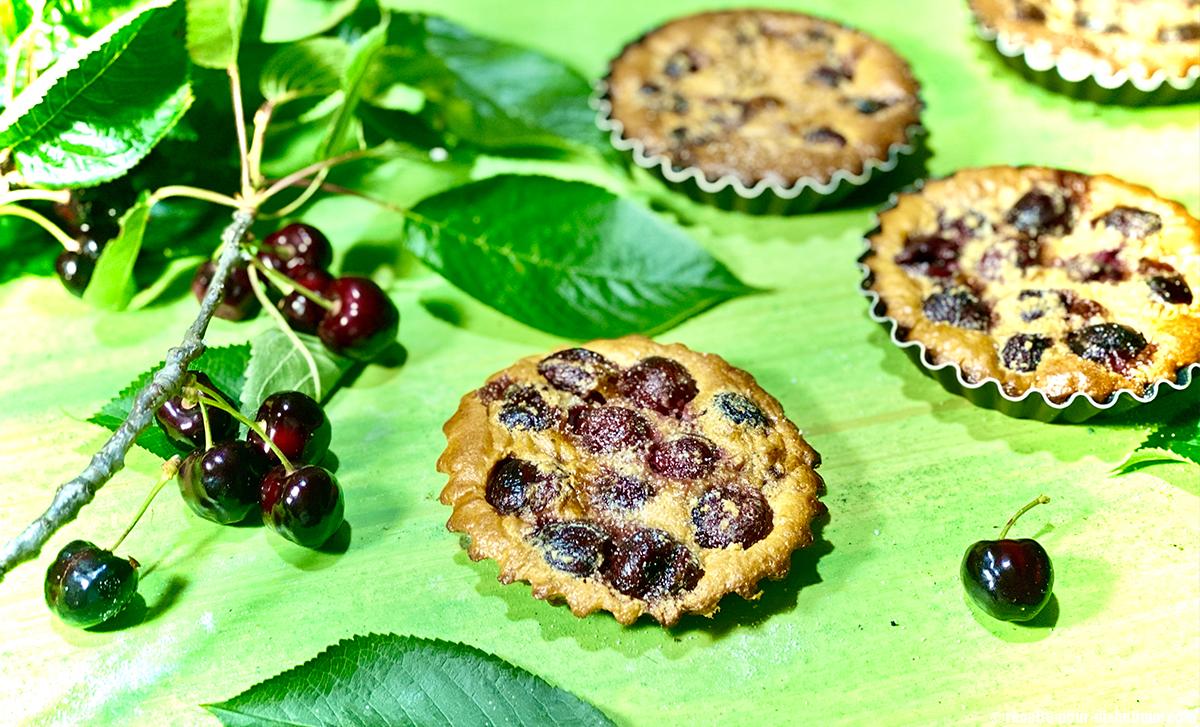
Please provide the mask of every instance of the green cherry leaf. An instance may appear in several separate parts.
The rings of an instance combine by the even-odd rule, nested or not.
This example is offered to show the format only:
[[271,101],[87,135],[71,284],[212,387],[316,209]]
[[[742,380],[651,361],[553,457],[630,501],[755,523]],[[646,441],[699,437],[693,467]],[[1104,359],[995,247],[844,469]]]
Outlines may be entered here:
[[264,66],[260,76],[260,91],[267,100],[278,102],[287,99],[328,96],[339,91],[349,49],[346,43],[340,38],[313,38],[286,46],[272,55]]
[[550,684],[538,676],[474,647],[447,641],[389,634],[372,634],[338,642],[309,661],[258,684],[227,701],[204,706],[227,727],[270,724],[283,725],[534,725],[584,727],[606,727],[613,724],[602,712],[577,697]]
[[154,0],[120,17],[65,54],[0,113],[0,149],[9,149],[14,166],[26,183],[55,188],[90,186],[120,176],[146,155],[180,119],[192,101],[186,52],[175,36],[183,17],[180,8],[171,6],[170,0]]
[[341,81],[342,103],[335,112],[317,153],[316,161],[327,159],[335,154],[355,146],[350,130],[355,127],[350,123],[356,121],[355,112],[365,90],[365,79],[375,57],[384,46],[387,40],[388,20],[386,16],[380,24],[366,33],[352,46]]
[[415,207],[406,226],[407,243],[416,256],[455,285],[487,305],[526,324],[554,334],[581,339],[662,331],[719,302],[753,292],[679,228],[650,213],[645,207],[592,185],[546,177],[504,175],[458,187],[424,200]]
[[478,36],[447,20],[414,14],[399,14],[391,20],[388,51],[379,61],[385,66],[371,76],[374,88],[384,87],[379,75],[390,75],[392,83],[419,88],[446,129],[462,139],[489,148],[584,145],[607,150],[605,139],[595,125],[594,114],[588,103],[592,88],[586,78],[564,63],[527,48]]
[[1128,459],[1117,468],[1117,474],[1123,474],[1152,464],[1184,461],[1200,465],[1200,414],[1195,409],[1186,410],[1178,417],[1168,422],[1161,424],[1135,449]]
[[[249,362],[245,369],[245,383],[241,390],[242,410],[252,415],[266,397],[275,392],[286,390],[299,391],[315,397],[316,389],[309,366],[304,356],[279,329],[268,329],[252,341]],[[322,398],[327,399],[342,378],[355,363],[349,359],[331,354],[317,338],[302,334],[296,334],[316,363]]]
[[133,276],[134,266],[141,248],[150,214],[150,192],[143,192],[138,199],[122,216],[120,233],[104,247],[83,297],[86,302],[99,308],[111,310],[124,310],[136,292]]
[[247,9],[245,0],[187,0],[187,48],[192,61],[198,65],[206,68],[223,69],[237,63],[240,39]]
[[[246,344],[206,349],[192,364],[190,370],[205,373],[221,391],[237,399],[242,392],[246,369],[250,358],[250,346]],[[137,394],[162,366],[162,362],[142,373],[87,420],[92,423],[102,426],[112,431],[119,427],[128,415]],[[178,453],[177,449],[153,422],[135,441],[137,445],[161,458],[166,459]]]
[[267,43],[286,43],[317,35],[333,27],[348,16],[358,6],[358,0],[267,0],[262,24],[261,39]]

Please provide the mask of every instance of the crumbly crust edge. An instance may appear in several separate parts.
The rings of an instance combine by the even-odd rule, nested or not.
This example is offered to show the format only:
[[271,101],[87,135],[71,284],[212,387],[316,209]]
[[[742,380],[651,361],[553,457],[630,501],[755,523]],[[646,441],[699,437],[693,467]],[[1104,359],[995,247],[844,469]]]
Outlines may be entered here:
[[[760,595],[759,583],[764,577],[776,581],[787,576],[793,552],[812,543],[811,521],[827,509],[818,499],[825,485],[816,471],[821,459],[783,412],[782,406],[758,385],[754,377],[713,354],[698,353],[680,344],[660,345],[638,335],[620,339],[593,341],[581,345],[601,353],[629,344],[655,348],[654,353],[683,360],[701,358],[722,367],[746,391],[753,392],[782,429],[790,460],[796,463],[783,479],[774,508],[774,527],[767,537],[750,547],[757,555],[747,563],[753,567],[720,567],[721,579],[713,577],[709,568],[695,589],[675,597],[649,602],[626,596],[592,577],[580,578],[553,569],[520,534],[526,523],[514,515],[500,515],[485,500],[486,480],[492,465],[501,453],[493,444],[487,410],[472,390],[462,397],[458,409],[442,428],[448,443],[437,463],[437,470],[450,477],[438,500],[454,508],[446,529],[470,536],[468,555],[473,560],[493,559],[499,566],[498,580],[505,585],[518,581],[531,583],[533,597],[551,602],[566,602],[574,615],[581,618],[599,610],[609,611],[622,625],[631,625],[643,614],[649,614],[663,626],[673,626],[684,613],[712,617],[721,599],[732,592],[752,601]],[[724,565],[722,555],[747,552],[737,545],[712,553]],[[527,357],[521,361],[536,361],[566,346]],[[487,378],[492,381],[521,362],[517,362]]]

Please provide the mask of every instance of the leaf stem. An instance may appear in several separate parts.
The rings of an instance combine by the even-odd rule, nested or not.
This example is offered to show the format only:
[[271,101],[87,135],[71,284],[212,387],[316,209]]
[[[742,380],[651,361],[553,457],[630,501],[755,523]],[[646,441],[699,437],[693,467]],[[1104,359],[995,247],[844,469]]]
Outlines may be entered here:
[[1038,505],[1049,503],[1050,499],[1043,494],[1038,497],[1024,506],[1013,515],[1008,521],[1002,530],[998,539],[1003,540],[1007,535],[1010,529],[1021,516],[1034,507]]
[[295,468],[286,456],[266,433],[261,426],[244,415],[234,407],[225,402],[218,393],[198,383],[194,382],[185,388],[185,393],[189,388],[200,393],[204,397],[197,397],[197,400],[221,410],[229,414],[235,419],[246,426],[263,440],[277,457],[287,473],[293,472]]
[[169,398],[180,391],[188,367],[205,349],[202,339],[220,300],[225,280],[241,252],[241,243],[254,219],[254,210],[238,209],[222,235],[223,247],[207,292],[201,301],[198,314],[178,345],[168,351],[163,365],[136,395],[129,414],[80,474],[59,487],[47,509],[21,532],[0,548],[0,579],[16,565],[36,557],[53,534],[77,517],[82,508],[94,499],[97,493],[124,465],[125,456],[137,437],[149,425],[155,411]]
[[150,197],[151,206],[168,198],[175,197],[184,197],[197,199],[234,208],[242,207],[243,203],[233,197],[205,189],[183,185],[168,185],[155,190]]
[[[289,340],[305,360],[313,381],[314,394],[313,398],[319,402],[323,397],[319,369],[311,352],[293,331],[277,308],[272,304],[268,298],[258,275],[259,266],[267,270],[257,259],[253,259],[253,263],[248,271],[252,290],[262,306],[280,330]],[[302,290],[304,286],[293,286],[294,290],[298,291]]]
[[276,219],[288,216],[297,210],[310,200],[315,193],[320,189],[329,172],[329,167],[319,171],[312,179],[300,195],[294,200],[278,210],[269,213],[265,213],[261,216],[268,219]]
[[143,502],[139,510],[132,521],[108,551],[114,552],[122,545],[127,536],[131,533],[156,497],[166,484],[176,476],[181,459],[176,455],[163,463],[161,470],[162,474],[159,479]]
[[328,311],[333,311],[335,304],[314,291],[296,283],[263,263],[255,256],[251,256],[250,261],[251,270],[261,271],[270,283],[285,294],[296,292]]
[[16,205],[0,205],[0,216],[9,215],[26,219],[41,227],[61,244],[66,250],[76,252],[81,248],[79,242],[70,237],[60,228],[35,211]]
[[383,152],[376,149],[368,149],[349,152],[318,162],[311,164],[276,181],[265,190],[259,194],[256,201],[259,206],[264,202],[279,192],[289,187],[296,181],[303,180],[316,173],[333,167],[346,162],[378,155]]
[[227,72],[230,80],[232,101],[239,152],[239,156],[241,172],[241,194],[243,198],[250,198],[253,191],[250,174],[250,167],[246,128],[239,70],[236,61],[227,66]]
[[261,160],[265,144],[265,135],[278,102],[274,99],[268,99],[256,110],[253,121],[253,135],[249,150],[249,174],[251,182],[256,187],[260,186],[263,181],[261,174]]

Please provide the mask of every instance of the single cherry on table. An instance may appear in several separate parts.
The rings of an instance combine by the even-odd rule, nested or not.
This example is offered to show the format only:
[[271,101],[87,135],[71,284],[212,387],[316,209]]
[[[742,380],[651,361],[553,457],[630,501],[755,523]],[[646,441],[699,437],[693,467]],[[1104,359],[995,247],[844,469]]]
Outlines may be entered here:
[[75,540],[64,547],[47,570],[44,585],[45,600],[51,611],[67,624],[81,628],[89,628],[102,624],[119,614],[133,599],[137,592],[139,563],[132,559],[124,559],[87,541]]
[[1043,495],[1023,507],[1006,524],[997,540],[978,541],[968,548],[961,565],[960,576],[968,595],[987,614],[999,620],[1022,622],[1031,620],[1039,614],[1051,599],[1054,576],[1052,563],[1045,549],[1034,539],[1006,539],[1009,530],[1019,517],[1035,506],[1049,502],[1049,498]]

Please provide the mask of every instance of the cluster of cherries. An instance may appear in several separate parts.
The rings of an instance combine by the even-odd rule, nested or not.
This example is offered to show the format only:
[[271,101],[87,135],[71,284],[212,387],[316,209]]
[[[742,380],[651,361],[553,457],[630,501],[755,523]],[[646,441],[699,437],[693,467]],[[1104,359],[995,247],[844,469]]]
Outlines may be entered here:
[[[299,332],[316,335],[332,353],[359,360],[371,360],[389,346],[396,336],[399,322],[398,310],[381,288],[369,278],[351,276],[335,277],[328,270],[333,258],[332,248],[326,236],[313,226],[301,223],[291,223],[267,236],[249,259],[242,261],[231,270],[222,289],[223,294],[215,314],[227,320],[245,320],[256,315],[262,305],[255,293],[251,270],[271,283],[270,296],[289,327]],[[210,260],[199,267],[191,288],[198,299],[203,298],[211,282],[215,266]]]
[[[200,517],[222,524],[240,523],[258,513],[266,525],[295,544],[319,549],[343,526],[344,495],[333,473],[319,465],[328,449],[332,428],[319,402],[298,391],[275,392],[263,401],[253,422],[242,416],[231,399],[220,391],[204,373],[192,372],[181,393],[165,402],[156,413],[157,424],[170,440],[186,454],[175,475],[184,502]],[[84,628],[99,625],[121,612],[137,592],[137,562],[85,541],[75,541],[65,546],[47,572],[44,593],[50,609],[67,623]],[[245,439],[238,439],[239,420],[250,428]]]

